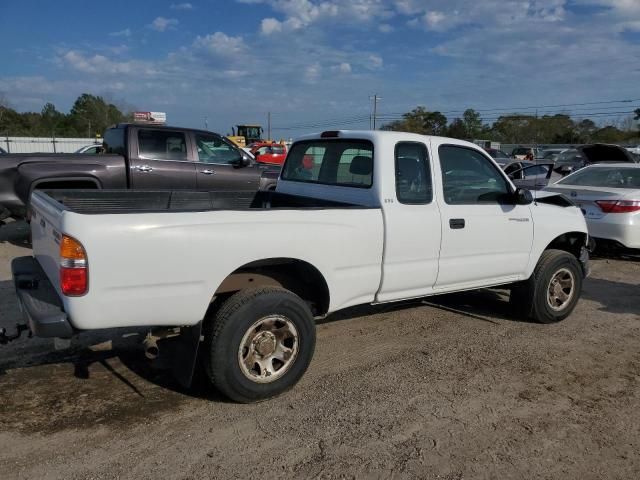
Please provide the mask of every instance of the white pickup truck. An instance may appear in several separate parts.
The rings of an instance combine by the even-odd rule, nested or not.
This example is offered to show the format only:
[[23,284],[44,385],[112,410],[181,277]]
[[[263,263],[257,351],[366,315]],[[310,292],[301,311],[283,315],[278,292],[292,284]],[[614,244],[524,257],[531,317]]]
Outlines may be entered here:
[[149,327],[150,352],[156,354],[158,337],[173,342],[179,379],[187,384],[200,361],[212,385],[232,399],[244,403],[274,396],[296,384],[311,363],[315,342],[314,319],[357,304],[377,304],[496,285],[509,285],[512,303],[523,316],[545,323],[562,320],[572,312],[580,296],[583,278],[588,274],[587,228],[581,211],[562,196],[516,189],[495,162],[475,144],[452,139],[393,132],[357,131],[331,131],[298,139],[291,147],[275,191],[238,195],[226,192],[76,190],[33,193],[31,226],[34,257],[15,258],[12,267],[16,288],[29,328],[35,335],[67,338],[81,331],[119,327]]

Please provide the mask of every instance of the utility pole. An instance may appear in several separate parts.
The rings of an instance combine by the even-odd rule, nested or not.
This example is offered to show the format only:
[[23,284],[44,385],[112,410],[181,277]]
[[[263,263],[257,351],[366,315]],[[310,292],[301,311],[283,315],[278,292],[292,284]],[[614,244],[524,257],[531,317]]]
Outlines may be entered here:
[[377,103],[383,98],[381,97],[380,97],[376,94],[373,95],[368,98],[373,100],[373,105],[372,124],[373,130],[376,130],[377,110]]
[[267,130],[268,134],[268,138],[267,140],[271,141],[271,113],[269,110],[268,115]]

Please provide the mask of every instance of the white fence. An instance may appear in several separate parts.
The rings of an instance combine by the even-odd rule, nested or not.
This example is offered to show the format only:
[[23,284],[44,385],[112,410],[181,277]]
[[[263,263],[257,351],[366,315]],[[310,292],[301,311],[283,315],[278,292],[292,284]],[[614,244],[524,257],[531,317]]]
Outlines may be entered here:
[[0,136],[0,147],[9,153],[72,153],[84,146],[94,144],[102,144],[102,138],[62,138],[40,137],[10,137]]

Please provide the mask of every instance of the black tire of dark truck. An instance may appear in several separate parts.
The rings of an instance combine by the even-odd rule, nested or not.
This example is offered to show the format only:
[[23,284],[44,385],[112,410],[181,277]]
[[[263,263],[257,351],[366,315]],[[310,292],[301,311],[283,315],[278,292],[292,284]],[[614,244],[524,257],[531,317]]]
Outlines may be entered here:
[[314,319],[308,306],[300,297],[283,288],[267,286],[239,291],[227,299],[211,318],[205,322],[204,365],[208,378],[217,390],[232,400],[241,403],[256,402],[276,396],[293,387],[307,370],[314,353],[316,336]]

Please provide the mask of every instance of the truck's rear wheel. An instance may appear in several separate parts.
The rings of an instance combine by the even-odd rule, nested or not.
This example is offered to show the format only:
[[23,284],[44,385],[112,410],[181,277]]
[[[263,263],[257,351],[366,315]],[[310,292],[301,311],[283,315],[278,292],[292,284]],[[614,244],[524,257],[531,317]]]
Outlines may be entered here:
[[244,403],[262,400],[278,395],[295,385],[307,369],[315,349],[315,325],[310,309],[304,301],[288,290],[276,287],[261,287],[241,291],[230,297],[216,313],[205,335],[207,348],[205,352],[205,366],[209,379],[218,390],[232,400]]
[[582,270],[575,256],[560,250],[547,250],[542,254],[534,271],[530,278],[513,286],[511,290],[511,303],[517,314],[542,323],[553,323],[563,320],[572,313],[579,299],[582,288]]

